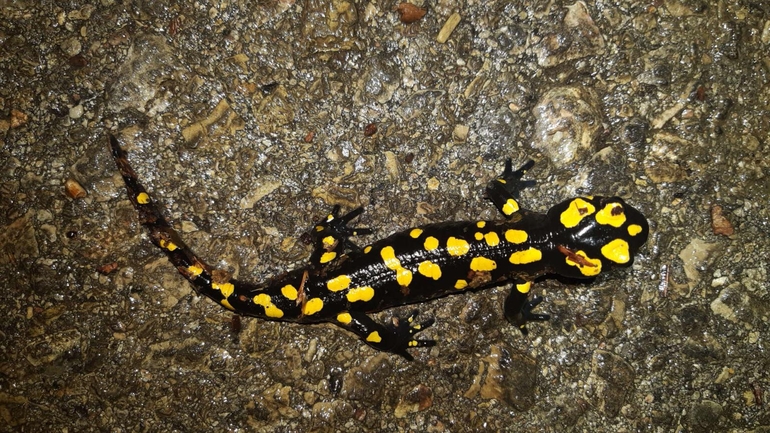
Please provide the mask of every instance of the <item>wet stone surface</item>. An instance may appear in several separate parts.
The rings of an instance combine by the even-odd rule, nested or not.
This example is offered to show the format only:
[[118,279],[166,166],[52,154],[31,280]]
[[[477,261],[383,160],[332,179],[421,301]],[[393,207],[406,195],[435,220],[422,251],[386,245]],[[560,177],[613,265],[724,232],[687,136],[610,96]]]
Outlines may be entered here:
[[[426,15],[404,20],[392,1],[126,2],[7,2],[0,10],[0,374],[0,431],[332,431],[770,432],[768,332],[769,317],[770,149],[770,8],[764,1],[552,2],[414,2]],[[147,238],[126,195],[107,147],[107,133],[118,134],[140,178],[194,251],[214,265],[240,279],[257,281],[303,264],[311,252],[301,235],[334,205],[366,207],[361,223],[383,236],[410,226],[432,222],[498,217],[482,196],[484,184],[498,174],[505,159],[538,161],[529,174],[539,184],[523,193],[522,204],[539,212],[576,193],[618,195],[643,211],[653,226],[650,240],[632,268],[604,275],[587,285],[547,279],[533,286],[553,320],[533,325],[525,338],[502,315],[505,287],[420,304],[421,316],[436,318],[437,324],[425,333],[439,345],[414,352],[415,362],[376,352],[331,325],[303,326],[243,318],[238,326],[231,313],[198,296]],[[408,307],[377,314],[381,322],[408,311]]]

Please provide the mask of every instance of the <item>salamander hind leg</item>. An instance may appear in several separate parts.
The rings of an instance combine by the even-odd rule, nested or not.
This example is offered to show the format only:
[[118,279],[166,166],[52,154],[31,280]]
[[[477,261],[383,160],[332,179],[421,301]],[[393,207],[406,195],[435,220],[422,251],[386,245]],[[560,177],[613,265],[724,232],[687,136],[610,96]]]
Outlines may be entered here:
[[529,160],[516,171],[512,171],[512,162],[507,158],[504,171],[500,176],[488,184],[486,190],[486,195],[494,204],[506,218],[510,218],[521,208],[518,202],[519,194],[523,189],[536,185],[534,180],[521,180],[525,173],[534,165],[534,161]]
[[327,217],[315,224],[311,231],[314,242],[315,249],[310,259],[311,266],[325,266],[347,252],[361,250],[358,246],[351,242],[349,238],[355,236],[371,234],[372,230],[368,228],[357,228],[349,227],[348,223],[360,215],[363,211],[362,207],[357,208],[340,217],[340,206],[335,205]]
[[515,326],[517,326],[524,335],[529,334],[525,324],[534,321],[546,321],[550,319],[549,314],[537,314],[532,311],[543,301],[543,297],[534,296],[530,299],[528,294],[531,286],[531,282],[522,280],[518,280],[511,289],[511,291],[506,299],[504,307],[504,312],[507,320]]
[[366,344],[377,350],[393,353],[401,356],[410,361],[414,360],[412,356],[406,349],[435,346],[436,341],[428,339],[416,339],[415,335],[435,324],[433,318],[420,322],[415,321],[419,311],[414,310],[405,318],[393,317],[390,323],[384,325],[376,322],[363,312],[345,312],[338,315],[336,324],[354,333]]

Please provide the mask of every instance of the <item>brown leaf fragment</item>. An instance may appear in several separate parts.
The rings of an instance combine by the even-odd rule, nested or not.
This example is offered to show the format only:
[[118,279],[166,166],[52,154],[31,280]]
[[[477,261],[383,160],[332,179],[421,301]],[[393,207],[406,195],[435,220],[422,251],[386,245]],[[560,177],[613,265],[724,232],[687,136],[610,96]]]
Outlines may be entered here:
[[66,180],[64,184],[65,190],[67,196],[73,199],[80,199],[86,197],[87,193],[85,189],[75,180],[70,178]]
[[720,235],[729,236],[733,235],[735,231],[733,226],[731,222],[724,216],[722,207],[718,205],[713,205],[711,208],[712,230],[714,234]]
[[370,123],[365,126],[364,131],[364,136],[369,137],[377,133],[377,127],[376,123]]
[[10,128],[14,129],[20,127],[24,125],[28,122],[28,115],[21,111],[16,109],[12,109],[10,119]]
[[396,10],[399,14],[399,18],[402,23],[407,24],[411,24],[422,19],[425,15],[427,11],[425,9],[409,3],[404,2],[399,4],[396,8]]
[[81,68],[87,66],[88,64],[88,60],[84,55],[80,54],[76,54],[68,59],[70,66],[77,68]]
[[118,269],[118,265],[117,262],[112,262],[103,265],[97,268],[97,271],[102,274],[107,275],[113,272]]

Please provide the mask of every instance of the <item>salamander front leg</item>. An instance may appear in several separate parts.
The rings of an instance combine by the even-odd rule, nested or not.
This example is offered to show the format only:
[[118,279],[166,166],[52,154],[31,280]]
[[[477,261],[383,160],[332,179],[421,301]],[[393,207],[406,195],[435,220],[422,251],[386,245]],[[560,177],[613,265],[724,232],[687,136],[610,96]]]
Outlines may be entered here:
[[435,346],[436,341],[427,339],[416,339],[415,335],[433,325],[434,321],[432,318],[422,322],[416,322],[416,317],[419,311],[415,310],[405,318],[393,317],[390,323],[383,325],[376,322],[363,312],[346,312],[338,315],[336,324],[354,333],[364,342],[375,349],[399,355],[410,361],[414,360],[412,356],[406,349]]
[[496,179],[488,183],[486,190],[486,195],[494,204],[506,218],[510,219],[520,208],[518,201],[520,191],[535,184],[534,180],[521,181],[521,179],[527,171],[534,165],[534,161],[530,160],[528,161],[516,171],[512,171],[512,161],[506,160],[504,172]]
[[336,205],[326,218],[316,223],[311,231],[314,241],[315,249],[310,260],[312,266],[325,266],[333,261],[348,251],[358,251],[360,248],[348,239],[352,236],[371,234],[372,230],[365,228],[357,228],[349,227],[348,223],[357,217],[363,212],[363,208],[359,207],[344,215],[340,216],[340,206]]
[[543,297],[534,296],[530,299],[528,295],[531,287],[531,282],[522,280],[518,280],[511,289],[511,291],[506,299],[504,307],[504,312],[507,320],[513,325],[518,327],[523,334],[527,336],[528,332],[526,326],[527,322],[536,321],[545,321],[550,319],[549,314],[539,314],[531,312],[543,301]]

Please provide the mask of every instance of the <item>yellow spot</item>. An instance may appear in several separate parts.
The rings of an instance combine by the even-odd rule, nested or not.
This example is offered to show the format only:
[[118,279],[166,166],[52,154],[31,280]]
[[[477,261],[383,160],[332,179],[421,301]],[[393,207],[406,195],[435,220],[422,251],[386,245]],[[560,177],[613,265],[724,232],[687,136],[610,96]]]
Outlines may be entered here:
[[447,242],[447,251],[450,255],[455,256],[461,256],[465,254],[469,251],[470,247],[467,241],[453,237],[450,237]]
[[297,290],[293,285],[289,284],[281,288],[281,292],[285,298],[289,299],[289,300],[293,301],[297,299],[298,292]]
[[576,198],[571,201],[567,209],[560,215],[560,222],[567,228],[572,228],[578,225],[582,219],[594,213],[596,208],[591,203],[587,202],[581,198]]
[[500,178],[498,178],[497,181],[498,182],[502,184],[506,184],[507,183],[504,179]]
[[434,250],[439,247],[439,243],[438,239],[432,236],[428,236],[430,237],[427,237],[424,243],[424,245],[425,249],[429,251]]
[[332,246],[337,242],[335,238],[333,238],[335,237],[330,235],[323,238],[322,242],[325,248],[326,246],[327,248]]
[[392,270],[396,270],[401,267],[399,259],[395,257],[395,253],[393,247],[387,246],[382,249],[380,254],[384,261],[386,267]]
[[411,283],[413,275],[411,271],[407,269],[403,268],[398,268],[397,273],[396,279],[400,286],[407,286]]
[[505,231],[505,238],[508,242],[516,244],[520,244],[526,242],[528,238],[528,234],[522,230],[510,229]]
[[364,248],[364,253],[367,254],[372,250],[372,247],[369,245]]
[[582,274],[586,276],[593,276],[598,275],[601,271],[601,260],[589,258],[584,251],[580,250],[575,253],[575,255],[582,257],[581,262],[587,262],[591,265],[589,265],[578,263],[572,260],[568,257],[566,257],[566,264],[573,266],[577,266]]
[[480,232],[475,232],[474,237],[477,241],[481,241],[484,237],[484,235]]
[[322,264],[328,263],[336,258],[337,253],[332,251],[328,252],[325,252],[321,257],[319,261]]
[[351,282],[350,278],[346,275],[343,274],[331,279],[327,283],[327,287],[331,292],[336,292],[347,289]]
[[515,285],[517,290],[521,293],[526,294],[530,291],[531,287],[531,282],[527,281],[526,282],[519,284]]
[[411,347],[417,347],[418,343],[418,342],[414,340],[410,340],[408,343],[408,346]]
[[226,299],[222,299],[220,302],[220,304],[224,306],[226,308],[230,310],[234,310],[234,308],[232,306]]
[[519,209],[519,205],[513,198],[509,198],[506,202],[502,207],[502,211],[504,215],[509,216],[518,211]]
[[312,298],[305,303],[303,307],[303,315],[310,315],[314,314],[319,311],[323,308],[323,303],[322,299],[318,298]]
[[486,223],[486,221],[478,221],[476,225],[479,229],[481,229],[485,227]]
[[218,290],[221,292],[224,297],[225,298],[229,298],[229,297],[234,291],[234,285],[231,283],[225,283],[221,284],[217,283],[212,283],[211,285],[213,289]]
[[280,318],[284,315],[283,311],[274,305],[270,305],[265,307],[265,313],[268,317],[275,318]]
[[496,261],[488,259],[484,257],[476,257],[472,259],[470,265],[470,269],[474,271],[491,271],[497,268]]
[[627,229],[630,236],[635,236],[641,232],[643,228],[639,225],[635,224],[630,224]]
[[440,266],[430,261],[424,261],[419,264],[418,268],[418,272],[426,277],[431,278],[437,281],[441,276],[442,272]]
[[150,198],[148,194],[144,192],[140,192],[136,197],[136,201],[140,204],[146,204],[150,202]]
[[179,247],[172,242],[164,240],[160,240],[160,244],[161,248],[164,248],[170,251],[174,251]]
[[363,287],[359,287],[353,288],[348,291],[346,296],[348,301],[351,302],[361,301],[366,302],[372,299],[374,295],[374,289],[368,285]]
[[624,239],[615,239],[601,248],[601,252],[603,256],[612,261],[621,264],[625,264],[630,260],[629,245]]
[[346,325],[352,322],[352,316],[348,313],[341,313],[337,315],[337,321]]
[[516,265],[533,263],[538,261],[542,259],[542,252],[539,250],[531,247],[526,250],[519,251],[512,253],[509,259],[510,263]]
[[622,226],[625,222],[626,218],[623,207],[620,203],[609,203],[596,214],[596,220],[599,224],[606,225],[610,225],[617,228]]
[[396,281],[402,286],[408,286],[412,280],[412,272],[409,270],[402,267],[399,259],[395,257],[395,253],[392,247],[388,246],[383,248],[380,253],[386,266],[390,269],[396,271]]
[[320,232],[324,230],[324,226],[318,225],[319,226],[315,226],[315,230],[319,232]]
[[417,228],[410,230],[410,237],[414,238],[415,239],[419,238],[419,237],[423,232],[423,230],[418,228]]
[[283,311],[278,308],[272,301],[271,297],[268,295],[263,293],[258,295],[253,298],[253,302],[257,305],[263,306],[265,311],[265,316],[273,318],[280,318],[284,315]]
[[484,235],[484,238],[487,244],[491,247],[493,247],[499,244],[500,242],[499,236],[494,232],[489,232]]
[[371,332],[366,338],[366,341],[369,342],[375,343],[379,343],[383,340],[382,339],[377,331],[373,331],[375,332]]
[[187,270],[191,276],[195,276],[196,277],[203,273],[203,269],[201,267],[194,265],[190,265],[187,269]]
[[457,280],[454,286],[456,290],[457,289],[459,290],[463,289],[468,286],[468,285],[467,281],[463,279],[458,279],[460,280]]

